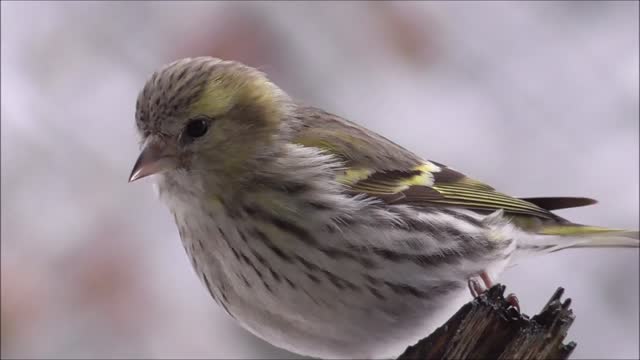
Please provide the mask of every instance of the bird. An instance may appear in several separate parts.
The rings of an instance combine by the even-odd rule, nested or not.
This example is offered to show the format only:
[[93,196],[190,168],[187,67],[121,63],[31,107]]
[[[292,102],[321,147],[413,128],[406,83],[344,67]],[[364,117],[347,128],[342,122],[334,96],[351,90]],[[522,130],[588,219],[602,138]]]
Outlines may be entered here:
[[174,217],[180,239],[197,277],[222,309],[243,328],[277,347],[305,356],[324,358],[392,358],[440,326],[469,299],[469,286],[479,291],[491,285],[505,269],[521,259],[571,248],[594,247],[639,248],[638,231],[575,224],[552,211],[595,204],[594,199],[578,197],[515,198],[446,165],[420,156],[355,122],[292,98],[261,71],[239,62],[206,56],[177,59],[156,69],[148,78],[136,101],[135,118],[141,151],[129,176],[129,183],[152,175],[158,197]]

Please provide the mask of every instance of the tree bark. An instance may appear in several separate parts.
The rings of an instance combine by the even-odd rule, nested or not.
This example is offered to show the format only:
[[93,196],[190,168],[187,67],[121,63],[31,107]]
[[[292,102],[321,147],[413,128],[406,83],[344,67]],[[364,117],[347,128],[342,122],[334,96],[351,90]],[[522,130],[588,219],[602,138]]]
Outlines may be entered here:
[[515,309],[504,297],[505,286],[498,284],[465,305],[442,326],[416,344],[407,348],[397,360],[422,359],[567,359],[576,347],[576,342],[563,343],[567,333],[575,318],[570,307],[571,300],[560,301],[564,291],[559,287],[541,312],[531,318]]

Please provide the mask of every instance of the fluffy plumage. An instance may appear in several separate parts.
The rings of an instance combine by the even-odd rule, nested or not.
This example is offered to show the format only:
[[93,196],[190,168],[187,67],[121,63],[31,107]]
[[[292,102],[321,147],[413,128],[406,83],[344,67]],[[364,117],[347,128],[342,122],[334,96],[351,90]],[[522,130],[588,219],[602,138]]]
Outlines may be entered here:
[[205,57],[175,61],[154,73],[138,96],[136,119],[144,150],[132,172],[131,180],[156,173],[159,195],[173,213],[182,241],[195,269],[215,300],[244,327],[275,345],[305,355],[329,358],[373,358],[394,356],[444,322],[467,299],[466,281],[484,272],[495,278],[515,256],[546,253],[569,247],[614,246],[638,247],[638,233],[577,225],[551,212],[556,209],[592,204],[593,200],[581,198],[517,198],[508,196],[445,165],[422,158],[383,137],[356,124],[319,109],[298,104],[257,70],[234,62]]

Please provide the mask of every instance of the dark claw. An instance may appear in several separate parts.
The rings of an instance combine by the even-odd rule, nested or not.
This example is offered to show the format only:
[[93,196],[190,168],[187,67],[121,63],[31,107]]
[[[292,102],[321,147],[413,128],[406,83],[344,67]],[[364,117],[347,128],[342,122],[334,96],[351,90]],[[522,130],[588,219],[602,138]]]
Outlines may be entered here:
[[519,301],[517,297],[514,293],[511,293],[506,296],[505,300],[513,307],[519,312],[520,312],[520,306]]

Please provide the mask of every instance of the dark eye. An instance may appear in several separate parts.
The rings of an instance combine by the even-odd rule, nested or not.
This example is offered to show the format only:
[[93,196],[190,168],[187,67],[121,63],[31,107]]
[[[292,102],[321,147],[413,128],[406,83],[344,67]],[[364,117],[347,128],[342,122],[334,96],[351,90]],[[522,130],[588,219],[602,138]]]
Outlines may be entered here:
[[208,122],[204,119],[195,119],[190,121],[189,121],[184,130],[186,135],[192,138],[197,138],[203,136],[207,132],[208,128]]

